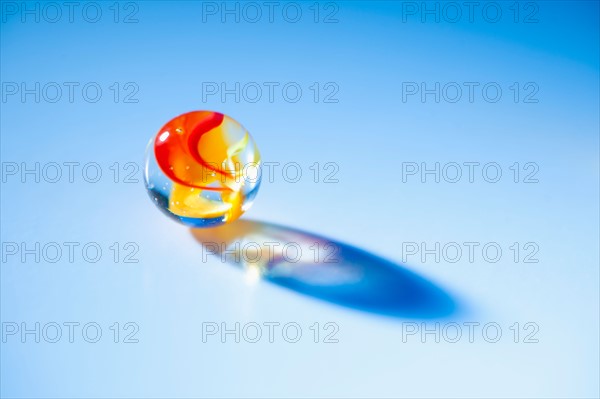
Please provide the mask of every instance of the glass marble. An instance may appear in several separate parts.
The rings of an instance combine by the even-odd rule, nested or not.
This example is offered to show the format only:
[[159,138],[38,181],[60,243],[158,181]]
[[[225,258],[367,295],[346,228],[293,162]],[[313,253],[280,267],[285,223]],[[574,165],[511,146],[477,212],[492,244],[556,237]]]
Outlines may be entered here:
[[187,225],[194,227],[211,227],[234,221],[240,217],[252,204],[260,186],[260,154],[257,146],[247,130],[239,123],[232,118],[221,113],[209,111],[192,111],[176,117],[163,126],[149,144],[146,151],[144,179],[147,190],[155,205],[167,215]]

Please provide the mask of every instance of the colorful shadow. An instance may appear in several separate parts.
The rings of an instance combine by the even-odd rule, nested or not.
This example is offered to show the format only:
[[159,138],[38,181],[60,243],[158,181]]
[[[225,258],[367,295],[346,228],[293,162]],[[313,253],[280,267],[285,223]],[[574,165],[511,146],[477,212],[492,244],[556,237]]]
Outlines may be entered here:
[[350,245],[295,229],[257,221],[239,220],[233,223],[209,229],[191,229],[192,234],[206,251],[245,269],[250,276],[259,277],[297,292],[342,306],[371,313],[395,317],[425,319],[448,317],[457,312],[457,303],[449,294],[431,282],[397,264]]

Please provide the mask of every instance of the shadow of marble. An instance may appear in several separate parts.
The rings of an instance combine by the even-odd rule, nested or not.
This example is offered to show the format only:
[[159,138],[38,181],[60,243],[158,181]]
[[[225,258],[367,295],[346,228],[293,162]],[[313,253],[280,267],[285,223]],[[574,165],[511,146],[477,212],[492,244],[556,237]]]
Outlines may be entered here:
[[206,251],[244,269],[251,275],[300,293],[332,303],[361,311],[393,317],[419,319],[443,318],[453,315],[458,309],[457,303],[447,292],[426,279],[395,263],[353,246],[300,230],[268,223],[248,220],[239,220],[232,223],[209,229],[190,229],[193,235]]

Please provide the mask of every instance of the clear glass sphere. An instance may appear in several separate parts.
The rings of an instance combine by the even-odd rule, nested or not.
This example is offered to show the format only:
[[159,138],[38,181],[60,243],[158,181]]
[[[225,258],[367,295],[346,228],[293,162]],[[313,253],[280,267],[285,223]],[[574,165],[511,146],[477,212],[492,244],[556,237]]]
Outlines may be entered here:
[[243,126],[229,116],[217,112],[207,111],[193,111],[176,117],[163,126],[147,147],[145,162],[145,184],[152,201],[167,215],[187,225],[194,227],[210,227],[230,222],[237,219],[251,206],[260,186],[260,155],[254,140]]

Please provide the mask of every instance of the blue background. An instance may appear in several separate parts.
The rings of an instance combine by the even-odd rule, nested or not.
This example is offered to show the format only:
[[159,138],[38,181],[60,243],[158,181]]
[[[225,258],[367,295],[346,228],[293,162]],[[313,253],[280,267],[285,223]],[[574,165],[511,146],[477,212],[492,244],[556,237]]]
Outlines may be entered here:
[[[1,76],[4,97],[6,83],[65,82],[98,82],[104,93],[97,103],[86,102],[77,89],[73,104],[64,95],[57,103],[9,95],[1,104],[1,155],[3,163],[95,162],[102,166],[103,178],[97,183],[62,178],[57,184],[8,176],[1,189],[2,242],[98,242],[105,252],[99,262],[36,262],[11,255],[1,265],[1,322],[98,322],[105,334],[100,342],[22,342],[16,336],[1,344],[1,395],[5,397],[324,396],[349,397],[482,397],[598,397],[599,231],[599,13],[598,2],[538,2],[537,23],[522,23],[526,2],[518,3],[522,13],[515,24],[509,2],[498,3],[503,13],[499,23],[489,23],[476,11],[473,23],[464,16],[456,23],[403,15],[402,2],[337,2],[336,23],[322,23],[327,3],[321,3],[319,23],[314,23],[313,2],[299,3],[304,14],[298,23],[289,23],[277,12],[273,24],[264,16],[256,23],[204,14],[202,2],[143,1],[128,9],[120,2],[119,23],[114,23],[113,2],[101,3],[102,19],[90,24],[76,11],[73,24],[65,14],[55,24],[32,16],[8,15],[4,1],[1,29]],[[273,183],[264,181],[254,206],[243,218],[297,228],[345,242],[398,263],[402,261],[402,242],[500,242],[506,253],[499,262],[423,262],[417,257],[409,258],[404,266],[444,288],[461,304],[461,312],[439,322],[492,321],[501,324],[505,337],[499,342],[422,343],[418,338],[402,342],[401,323],[416,320],[387,318],[326,303],[262,281],[248,281],[240,270],[213,257],[202,263],[202,249],[187,229],[160,214],[146,195],[140,168],[134,176],[138,183],[114,183],[111,164],[142,163],[146,143],[171,117],[194,109],[212,109],[231,115],[252,133],[265,161],[300,163],[304,178],[291,184],[277,174]],[[272,343],[201,342],[202,322],[253,322],[298,322],[306,335],[295,345],[279,339]],[[417,175],[401,181],[402,162],[463,162],[500,163],[504,177],[495,185],[478,178],[473,183],[421,182]],[[504,90],[499,102],[486,102],[478,95],[474,102],[420,101],[418,95],[402,102],[402,82],[497,82]],[[251,102],[213,96],[203,101],[202,83],[297,82],[304,90],[296,104],[283,100]],[[537,242],[539,263],[514,263],[507,248],[514,242]],[[139,324],[138,344],[113,343],[109,326],[115,322]],[[113,243],[137,242],[139,264],[115,263],[108,248]],[[334,321],[339,327],[337,344],[313,343],[309,325]],[[339,164],[338,184],[313,183],[310,167],[314,162]],[[509,165],[534,161],[539,167],[536,184],[513,183]],[[538,323],[538,344],[514,344],[510,324]],[[509,86],[516,82],[538,84],[537,103],[514,102]],[[336,103],[313,102],[310,84],[337,83]],[[136,103],[123,103],[126,82],[137,84]],[[115,103],[109,86],[119,81],[121,98]],[[135,23],[121,23],[136,6]]]

